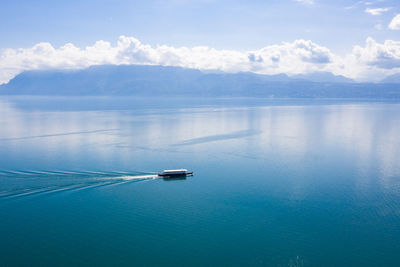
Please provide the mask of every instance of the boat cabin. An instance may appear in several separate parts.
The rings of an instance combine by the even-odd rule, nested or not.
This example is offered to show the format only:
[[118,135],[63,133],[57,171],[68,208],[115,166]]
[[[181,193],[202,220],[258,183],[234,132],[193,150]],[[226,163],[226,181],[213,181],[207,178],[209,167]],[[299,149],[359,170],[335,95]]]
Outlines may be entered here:
[[167,177],[171,177],[188,176],[192,176],[193,174],[193,172],[186,169],[173,169],[169,170],[165,170],[160,173],[158,173],[158,176]]

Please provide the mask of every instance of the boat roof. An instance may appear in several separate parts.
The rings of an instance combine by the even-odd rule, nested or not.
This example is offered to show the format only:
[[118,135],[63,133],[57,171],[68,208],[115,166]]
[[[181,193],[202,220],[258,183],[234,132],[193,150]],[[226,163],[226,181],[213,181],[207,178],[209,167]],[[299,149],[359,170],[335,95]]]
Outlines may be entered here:
[[188,170],[186,169],[169,169],[167,170],[162,171],[164,172],[185,172]]

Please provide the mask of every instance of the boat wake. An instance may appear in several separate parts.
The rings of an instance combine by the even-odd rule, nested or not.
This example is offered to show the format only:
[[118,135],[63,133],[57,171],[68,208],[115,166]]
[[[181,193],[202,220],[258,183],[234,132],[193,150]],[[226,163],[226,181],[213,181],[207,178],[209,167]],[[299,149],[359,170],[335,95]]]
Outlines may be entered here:
[[0,170],[0,200],[5,199],[23,197],[69,191],[74,191],[100,187],[117,185],[127,183],[151,180],[159,178],[157,174],[136,171],[126,172],[108,172],[86,171],[62,171],[56,170],[52,171],[20,170]]

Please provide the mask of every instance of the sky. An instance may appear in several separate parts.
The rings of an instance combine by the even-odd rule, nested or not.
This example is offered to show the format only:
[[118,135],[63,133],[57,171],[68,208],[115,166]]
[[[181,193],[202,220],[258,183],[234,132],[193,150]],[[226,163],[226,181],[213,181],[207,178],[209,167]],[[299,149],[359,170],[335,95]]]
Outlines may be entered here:
[[400,73],[400,0],[347,1],[343,0],[246,0],[158,0],[136,1],[116,0],[56,1],[40,0],[32,1],[16,0],[0,2],[0,83],[5,83],[24,70],[47,69],[77,69],[100,64],[148,64],[180,66],[208,70],[218,70],[230,72],[247,71],[265,74],[285,73],[290,75],[320,71],[327,71],[361,81],[377,81],[389,75]]

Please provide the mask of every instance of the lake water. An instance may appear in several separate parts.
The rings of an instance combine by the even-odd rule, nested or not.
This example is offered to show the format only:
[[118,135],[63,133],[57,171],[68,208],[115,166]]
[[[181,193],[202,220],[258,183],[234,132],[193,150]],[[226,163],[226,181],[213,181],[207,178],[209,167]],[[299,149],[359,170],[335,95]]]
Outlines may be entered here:
[[[184,99],[82,98],[1,97],[0,102],[0,253],[1,266],[36,265],[216,266],[270,265],[275,266],[400,266],[400,104],[395,102],[377,102],[325,100],[227,99]],[[164,181],[153,174],[169,168],[186,168],[194,171],[195,176],[182,180]]]

